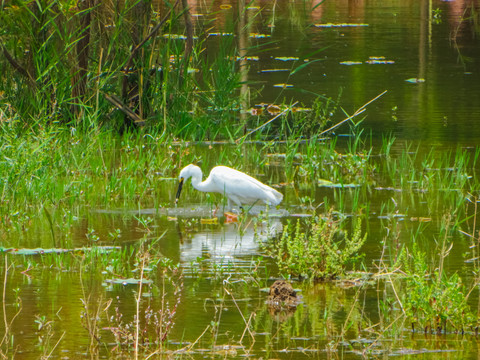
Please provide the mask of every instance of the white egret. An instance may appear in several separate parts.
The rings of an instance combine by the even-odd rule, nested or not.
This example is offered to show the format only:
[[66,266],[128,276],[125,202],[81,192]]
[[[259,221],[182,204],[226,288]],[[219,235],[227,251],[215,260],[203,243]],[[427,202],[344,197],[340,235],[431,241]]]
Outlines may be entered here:
[[229,209],[232,209],[232,203],[243,209],[241,205],[249,204],[253,204],[260,201],[270,205],[277,205],[283,200],[283,194],[252,177],[244,173],[226,166],[217,166],[212,169],[207,179],[202,182],[202,171],[197,165],[189,164],[181,170],[179,177],[179,184],[176,196],[175,204],[178,202],[184,182],[191,177],[192,186],[199,191],[208,192],[214,192],[223,194],[227,197]]

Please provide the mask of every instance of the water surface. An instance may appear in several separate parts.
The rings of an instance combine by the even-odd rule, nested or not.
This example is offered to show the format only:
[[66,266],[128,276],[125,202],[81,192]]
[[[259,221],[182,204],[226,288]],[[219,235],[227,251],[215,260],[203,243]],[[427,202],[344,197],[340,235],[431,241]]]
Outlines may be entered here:
[[[420,191],[406,192],[383,182],[383,174],[378,173],[375,184],[361,189],[318,187],[314,184],[281,187],[285,197],[278,216],[252,216],[243,224],[204,223],[201,219],[210,219],[219,198],[198,194],[188,186],[178,207],[172,206],[176,185],[175,178],[162,182],[159,199],[144,199],[141,208],[107,206],[97,209],[81,209],[67,234],[53,238],[45,218],[32,219],[22,238],[5,238],[5,246],[19,248],[78,248],[95,245],[115,245],[127,250],[142,241],[179,266],[182,277],[171,273],[163,285],[163,267],[154,268],[156,283],[145,287],[141,306],[162,309],[162,292],[166,289],[165,299],[175,314],[163,351],[187,357],[202,358],[206,356],[272,358],[331,358],[356,359],[364,356],[420,356],[425,359],[471,357],[477,356],[478,338],[471,333],[463,336],[411,334],[409,324],[392,324],[405,329],[399,338],[377,336],[375,325],[382,320],[378,305],[392,289],[387,278],[369,286],[341,286],[335,282],[311,285],[307,282],[293,282],[303,301],[293,312],[275,312],[267,307],[265,290],[280,274],[271,260],[263,257],[262,243],[278,236],[284,223],[312,213],[299,199],[308,196],[315,207],[327,199],[333,205],[344,197],[350,205],[357,196],[369,203],[368,240],[364,247],[366,270],[374,272],[382,257],[394,259],[401,244],[410,242],[419,227],[427,229],[422,237],[425,249],[435,249],[444,210],[440,194],[435,200]],[[467,18],[475,15],[471,1],[328,1],[254,2],[247,12],[247,32],[266,36],[248,36],[244,43],[247,56],[258,56],[258,60],[249,60],[248,80],[252,91],[262,89],[250,105],[299,101],[305,107],[310,107],[317,94],[338,99],[342,109],[332,115],[332,123],[339,121],[385,90],[386,94],[367,107],[362,127],[367,135],[371,133],[374,146],[380,144],[383,137],[392,135],[397,138],[394,151],[400,152],[407,140],[422,154],[428,153],[434,145],[440,150],[477,145],[480,140],[480,57],[479,28]],[[117,274],[113,271],[88,273],[76,272],[55,264],[26,271],[29,262],[41,262],[42,255],[22,257],[6,254],[2,260],[2,277],[10,264],[5,286],[5,318],[10,322],[18,308],[15,304],[16,293],[21,299],[21,312],[12,324],[15,347],[8,355],[13,358],[36,359],[42,355],[57,358],[108,357],[115,345],[109,328],[120,321],[109,323],[104,313],[108,302],[108,318],[115,317],[115,308],[124,315],[123,324],[134,321],[138,285],[109,283]],[[202,2],[188,1],[196,14],[196,26],[213,19],[212,32],[235,32],[232,21],[237,3]],[[451,239],[455,244],[445,265],[449,273],[459,272],[467,278],[473,275],[471,266],[463,256],[469,249],[469,242],[457,232]],[[257,164],[247,159],[243,168],[263,181],[279,184],[285,181],[283,164],[272,162],[266,173],[259,173]],[[85,318],[96,319],[95,310],[99,313],[101,346],[90,336]],[[213,165],[221,147],[194,149],[207,165]],[[207,42],[207,51],[214,51],[217,37],[212,35]],[[117,351],[127,357],[132,355],[131,346]],[[335,133],[350,134],[349,126],[342,126]],[[292,71],[307,61],[312,63],[292,75]],[[390,235],[393,228],[402,229],[398,237]],[[345,216],[354,216],[348,205],[343,211]],[[292,84],[291,88],[277,88],[274,84]],[[82,258],[81,253],[68,253],[67,257]],[[314,26],[331,23],[351,26]],[[135,267],[136,257],[124,266]],[[421,225],[419,217],[432,220]],[[112,235],[118,228],[122,237]],[[87,315],[82,299],[91,313]],[[265,73],[266,69],[284,70]]]

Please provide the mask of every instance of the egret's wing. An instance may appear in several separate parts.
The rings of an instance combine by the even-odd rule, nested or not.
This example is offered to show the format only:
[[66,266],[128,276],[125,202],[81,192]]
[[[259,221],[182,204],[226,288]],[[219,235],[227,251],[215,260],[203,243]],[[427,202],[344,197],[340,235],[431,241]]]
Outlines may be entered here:
[[245,204],[254,202],[261,200],[276,203],[280,202],[283,197],[281,193],[262,183],[256,179],[244,173],[228,167],[222,166],[216,166],[210,173],[211,180],[215,185],[217,189],[217,192],[221,193],[230,198],[237,198],[240,202]]

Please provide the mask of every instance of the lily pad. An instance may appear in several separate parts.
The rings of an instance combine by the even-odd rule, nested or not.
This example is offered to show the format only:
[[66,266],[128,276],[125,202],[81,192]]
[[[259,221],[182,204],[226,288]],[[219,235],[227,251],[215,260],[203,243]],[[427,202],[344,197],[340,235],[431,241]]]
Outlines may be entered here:
[[285,84],[281,83],[283,84],[274,84],[273,87],[282,88],[293,88],[293,85],[291,84]]
[[105,280],[106,283],[113,284],[120,284],[125,286],[128,285],[136,285],[140,284],[140,282],[144,284],[152,284],[153,282],[152,280],[146,279],[141,279],[143,280],[132,278],[123,279],[117,278],[113,278],[115,279],[109,279]]
[[216,218],[201,218],[200,221],[201,224],[216,224],[214,225],[218,224],[218,218],[214,217]]
[[405,82],[414,83],[421,83],[425,82],[425,79],[421,78],[410,78],[404,81],[407,81]]
[[87,247],[70,249],[60,248],[10,248],[0,247],[0,252],[8,253],[15,255],[23,255],[27,256],[47,254],[57,254],[73,252],[78,253],[84,253],[89,252],[94,250],[99,252],[106,253],[111,252],[114,250],[122,249],[117,246],[98,246],[96,247]]
[[208,33],[207,36],[233,36],[233,33],[216,32],[211,32],[213,33]]
[[249,37],[252,38],[268,38],[272,36],[268,34],[253,33],[250,33]]
[[360,65],[363,63],[360,61],[343,61],[339,63],[342,65]]
[[300,59],[297,57],[274,57],[275,60],[286,61],[296,61]]
[[259,61],[259,57],[257,56],[237,56],[236,59],[237,61],[241,60],[254,61]]
[[368,64],[393,64],[396,63],[392,60],[384,60],[372,59],[365,62]]
[[188,38],[184,35],[180,34],[164,34],[163,37],[169,39],[176,39],[185,40]]
[[327,23],[323,24],[315,24],[314,26],[322,28],[327,28],[346,27],[364,27],[369,26],[368,24],[364,23]]
[[328,180],[320,179],[317,181],[318,186],[324,187],[339,188],[355,188],[360,186],[361,185],[355,184],[348,184],[334,183]]
[[289,69],[263,69],[265,70],[260,70],[257,72],[262,73],[279,72],[288,72],[291,70]]
[[282,112],[282,108],[279,105],[271,104],[267,106],[267,110],[269,114],[274,115],[278,114]]
[[293,112],[307,112],[312,111],[312,108],[296,107],[294,107],[290,110]]
[[31,248],[33,249],[23,248],[18,249],[16,248],[0,248],[0,251],[9,253],[15,255],[28,255],[26,256],[34,255],[49,254],[53,253],[57,254],[62,253],[71,252],[74,250],[72,249],[60,249],[52,248],[48,249],[40,248]]
[[432,220],[432,218],[428,217],[412,217],[409,219],[413,222],[431,222]]

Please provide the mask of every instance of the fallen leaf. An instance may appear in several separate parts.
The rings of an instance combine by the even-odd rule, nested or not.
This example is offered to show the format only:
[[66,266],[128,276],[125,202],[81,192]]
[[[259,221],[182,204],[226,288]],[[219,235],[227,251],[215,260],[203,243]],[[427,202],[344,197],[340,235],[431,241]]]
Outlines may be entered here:
[[407,81],[405,82],[414,83],[421,83],[425,82],[425,79],[421,78],[410,78],[404,81]]

